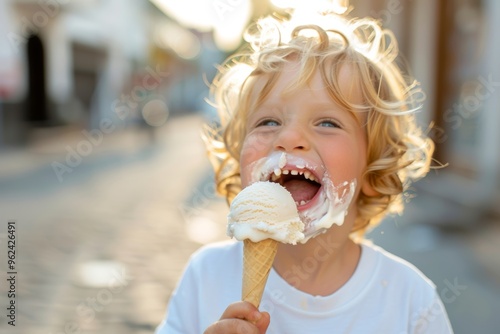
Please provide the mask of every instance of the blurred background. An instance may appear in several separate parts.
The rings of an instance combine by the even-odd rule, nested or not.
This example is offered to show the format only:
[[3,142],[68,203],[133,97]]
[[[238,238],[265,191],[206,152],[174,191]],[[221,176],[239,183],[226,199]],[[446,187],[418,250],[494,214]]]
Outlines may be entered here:
[[[71,0],[0,0],[0,184],[1,310],[0,333],[152,333],[164,315],[169,297],[191,253],[203,244],[225,239],[226,202],[215,195],[211,172],[200,137],[202,123],[214,121],[214,110],[204,101],[208,94],[207,84],[214,77],[216,65],[242,44],[241,33],[252,19],[280,9],[291,1],[279,0]],[[417,266],[436,283],[456,333],[500,333],[500,137],[500,45],[493,33],[500,30],[500,2],[495,0],[351,0],[354,15],[375,17],[396,33],[403,56],[428,95],[423,110],[418,115],[421,125],[435,124],[429,131],[437,144],[436,165],[447,164],[446,168],[433,170],[427,178],[413,185],[404,216],[388,218],[367,237]],[[15,222],[16,243],[15,272],[16,327],[8,326],[9,312],[8,251],[8,222]]]

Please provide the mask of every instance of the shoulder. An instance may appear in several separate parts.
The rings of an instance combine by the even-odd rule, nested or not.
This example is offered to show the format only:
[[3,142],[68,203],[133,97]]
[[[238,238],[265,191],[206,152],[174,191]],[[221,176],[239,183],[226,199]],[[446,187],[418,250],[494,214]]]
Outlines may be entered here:
[[229,304],[239,299],[241,288],[235,290],[234,286],[240,284],[240,280],[234,278],[237,274],[241,275],[241,248],[241,242],[229,241],[215,243],[203,246],[192,254],[181,278],[169,302],[168,311],[166,319],[158,329],[156,333],[200,333],[212,323],[217,320]]
[[202,261],[208,258],[213,258],[226,259],[236,257],[240,254],[242,254],[242,243],[234,240],[229,240],[225,241],[217,242],[205,245],[201,247],[192,254],[191,259],[197,261]]
[[183,287],[188,286],[188,290],[195,289],[197,294],[202,294],[208,290],[215,290],[228,284],[228,280],[234,280],[234,277],[241,277],[242,267],[242,246],[240,242],[231,241],[215,243],[203,246],[193,253],[186,266],[179,285],[179,290],[183,290]]
[[421,289],[426,287],[433,290],[435,289],[435,284],[419,269],[414,265],[406,260],[389,252],[382,248],[369,242],[364,242],[362,245],[363,252],[369,253],[367,255],[375,259],[376,259],[381,273],[385,273],[385,276],[401,279],[405,279],[410,284],[416,284],[421,285]]
[[381,297],[384,300],[393,300],[401,317],[408,319],[408,323],[412,329],[411,333],[453,333],[445,308],[436,289],[436,285],[414,265],[407,261],[377,246],[369,244],[363,244],[363,251],[377,259],[377,268],[372,287],[381,292]]
[[415,312],[420,309],[429,307],[434,304],[439,297],[436,290],[436,285],[420,270],[416,266],[405,260],[389,252],[378,246],[364,242],[362,246],[366,257],[376,264],[372,271],[371,288],[380,292],[381,296],[399,301],[400,305],[404,304],[409,306]]
[[233,267],[242,262],[242,243],[234,240],[229,240],[210,244],[203,246],[192,254],[189,262],[189,266],[198,268],[204,270],[211,268],[223,266]]
[[205,324],[207,326],[214,321],[218,319],[228,305],[233,302],[239,300],[241,291],[242,263],[242,242],[234,241],[228,241],[210,244],[202,247],[193,254],[186,270],[184,277],[190,294],[194,294],[196,302],[204,315],[211,314],[208,318],[212,319]]

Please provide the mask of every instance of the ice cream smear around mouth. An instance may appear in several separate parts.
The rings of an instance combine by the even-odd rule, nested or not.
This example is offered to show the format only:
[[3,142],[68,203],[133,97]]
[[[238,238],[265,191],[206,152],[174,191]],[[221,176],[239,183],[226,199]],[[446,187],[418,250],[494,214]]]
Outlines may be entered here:
[[248,239],[254,242],[258,242],[267,239],[273,239],[280,242],[285,243],[295,244],[304,238],[304,225],[299,217],[295,203],[290,193],[283,187],[277,183],[271,182],[256,182],[241,190],[231,203],[228,219],[227,234],[239,240],[243,240]]
[[260,159],[245,168],[250,168],[250,173],[242,173],[250,176],[250,180],[244,180],[249,184],[261,181],[271,181],[280,184],[290,192],[298,210],[300,219],[304,224],[304,238],[298,241],[303,244],[313,237],[325,232],[333,225],[342,225],[348,212],[348,208],[354,196],[356,187],[356,180],[343,181],[339,184],[334,184],[328,174],[318,165],[296,156],[282,152],[274,152],[270,156]]

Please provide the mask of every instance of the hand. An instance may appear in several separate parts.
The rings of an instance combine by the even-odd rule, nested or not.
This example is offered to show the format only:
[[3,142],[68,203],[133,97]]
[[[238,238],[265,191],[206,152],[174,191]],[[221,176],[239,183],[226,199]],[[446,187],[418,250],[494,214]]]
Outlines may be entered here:
[[204,334],[221,334],[225,333],[232,334],[265,334],[270,322],[270,315],[266,312],[261,312],[253,305],[247,302],[237,302],[228,306],[222,315],[219,321],[216,322],[210,326],[205,330]]

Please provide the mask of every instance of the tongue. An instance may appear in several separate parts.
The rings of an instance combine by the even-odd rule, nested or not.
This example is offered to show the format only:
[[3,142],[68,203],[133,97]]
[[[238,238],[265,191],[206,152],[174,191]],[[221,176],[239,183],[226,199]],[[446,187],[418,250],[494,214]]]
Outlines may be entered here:
[[303,180],[292,179],[284,183],[283,185],[291,194],[295,202],[299,202],[304,201],[308,202],[315,196],[319,188],[318,184],[313,183]]

